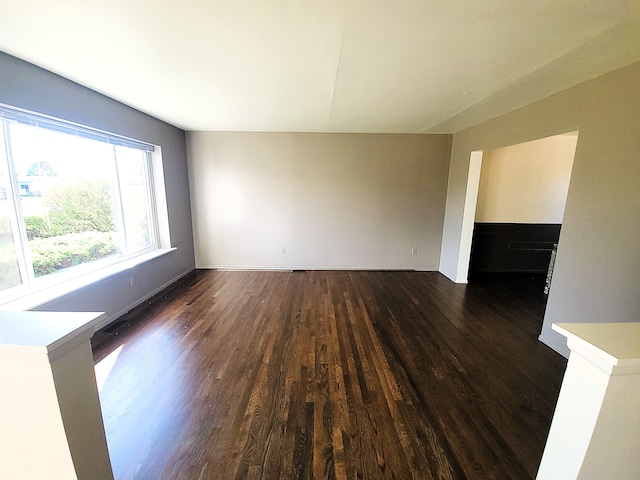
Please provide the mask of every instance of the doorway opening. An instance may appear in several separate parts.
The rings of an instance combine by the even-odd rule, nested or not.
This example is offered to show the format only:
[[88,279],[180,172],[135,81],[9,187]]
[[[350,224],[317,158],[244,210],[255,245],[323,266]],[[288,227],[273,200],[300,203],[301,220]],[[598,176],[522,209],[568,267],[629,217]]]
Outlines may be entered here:
[[[473,213],[473,225],[469,244],[468,279],[470,283],[485,282],[511,283],[530,291],[549,293],[555,257],[557,251],[578,137],[578,132],[574,131],[532,141],[482,152],[479,163],[475,156],[476,165],[471,168],[469,181],[477,181],[477,191]],[[468,196],[474,196],[468,189]]]

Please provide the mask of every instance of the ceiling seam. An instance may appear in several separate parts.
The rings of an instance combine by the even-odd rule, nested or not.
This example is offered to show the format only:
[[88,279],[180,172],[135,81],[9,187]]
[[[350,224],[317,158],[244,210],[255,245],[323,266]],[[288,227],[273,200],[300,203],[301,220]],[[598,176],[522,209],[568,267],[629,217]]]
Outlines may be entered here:
[[335,103],[335,99],[337,88],[337,84],[339,76],[342,57],[344,39],[344,35],[341,35],[340,45],[337,62],[334,75],[330,96],[330,105],[329,120],[333,117]]

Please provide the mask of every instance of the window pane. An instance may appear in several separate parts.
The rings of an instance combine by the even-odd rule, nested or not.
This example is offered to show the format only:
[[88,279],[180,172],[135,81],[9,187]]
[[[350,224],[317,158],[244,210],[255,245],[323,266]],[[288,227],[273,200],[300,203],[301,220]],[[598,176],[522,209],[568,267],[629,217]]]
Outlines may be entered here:
[[22,211],[26,228],[34,275],[38,277],[114,255],[118,253],[113,188],[114,168],[113,147],[108,144],[35,127],[18,124],[10,124],[11,150],[19,187]]
[[47,286],[49,282],[33,281],[38,278],[66,271],[51,278],[52,282],[66,279],[113,264],[157,245],[156,221],[151,178],[151,145],[31,113],[0,106],[0,295],[4,298]]
[[[11,199],[11,190],[9,178],[6,167],[6,160],[0,155],[1,166],[0,164],[0,290],[6,289],[20,285],[22,281],[19,267],[16,231],[15,212]],[[0,140],[0,148],[5,148]]]
[[147,167],[148,153],[138,150],[124,147],[116,147],[116,154],[125,230],[128,254],[143,249],[155,242],[149,206],[149,191]]

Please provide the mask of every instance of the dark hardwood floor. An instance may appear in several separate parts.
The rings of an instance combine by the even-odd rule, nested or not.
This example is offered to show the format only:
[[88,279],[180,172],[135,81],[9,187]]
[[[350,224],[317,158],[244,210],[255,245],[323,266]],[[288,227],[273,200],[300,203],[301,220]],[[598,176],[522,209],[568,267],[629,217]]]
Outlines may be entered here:
[[435,272],[243,272],[197,271],[177,286],[94,336],[95,361],[114,364],[99,394],[115,479],[282,479],[286,478],[395,479],[465,478],[472,479],[530,479],[536,475],[567,361],[537,340],[544,310],[544,295],[492,276],[468,285],[457,285]]

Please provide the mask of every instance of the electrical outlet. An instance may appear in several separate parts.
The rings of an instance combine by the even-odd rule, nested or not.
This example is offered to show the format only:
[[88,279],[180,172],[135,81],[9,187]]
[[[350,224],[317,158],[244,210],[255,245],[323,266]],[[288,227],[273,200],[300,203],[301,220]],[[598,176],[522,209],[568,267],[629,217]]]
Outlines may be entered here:
[[411,254],[413,255],[417,255],[417,248],[413,247],[411,250]]
[[281,254],[286,254],[287,252],[286,246],[285,248],[282,248],[281,250]]
[[130,278],[130,285],[133,286],[136,284],[136,277],[135,275],[131,275]]

